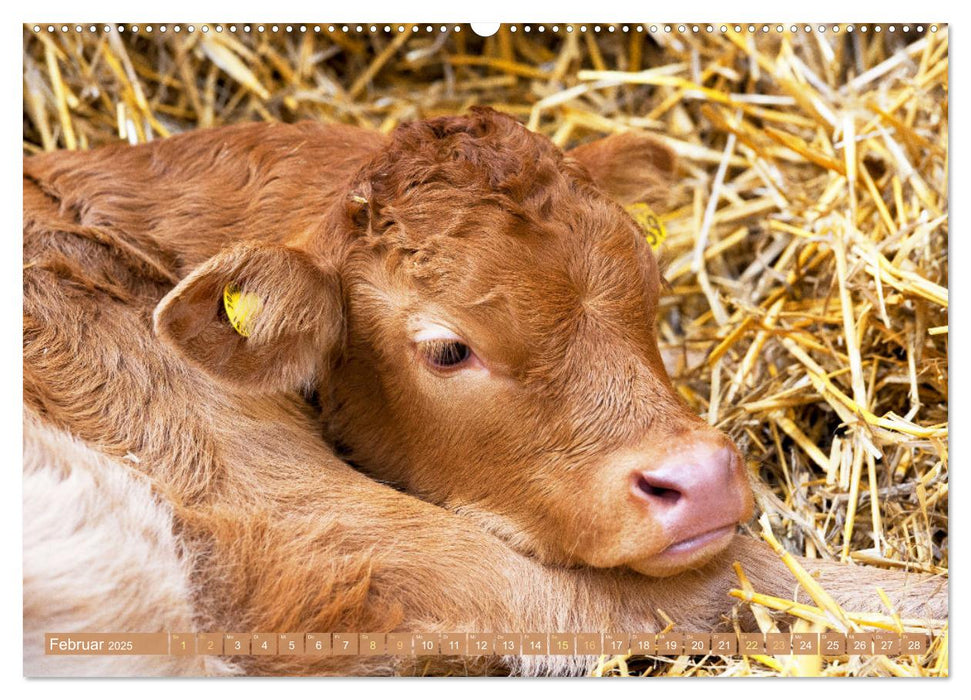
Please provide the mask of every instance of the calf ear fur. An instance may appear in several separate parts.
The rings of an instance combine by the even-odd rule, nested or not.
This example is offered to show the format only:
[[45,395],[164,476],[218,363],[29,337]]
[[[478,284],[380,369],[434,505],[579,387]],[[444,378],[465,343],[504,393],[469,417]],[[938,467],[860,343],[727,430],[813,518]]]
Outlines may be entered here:
[[585,168],[599,188],[607,195],[624,205],[640,202],[658,206],[664,205],[670,193],[677,167],[677,159],[673,150],[656,137],[646,133],[631,131],[611,135],[568,151],[567,155]]
[[[298,389],[309,385],[325,367],[341,339],[343,323],[340,284],[336,272],[320,270],[303,251],[278,245],[239,244],[218,254],[202,264],[163,298],[154,312],[155,330],[159,337],[186,359],[219,379],[256,391],[272,391]],[[223,292],[229,284],[235,284],[241,292],[258,298],[260,310],[252,316],[246,337],[236,329],[226,313]]]

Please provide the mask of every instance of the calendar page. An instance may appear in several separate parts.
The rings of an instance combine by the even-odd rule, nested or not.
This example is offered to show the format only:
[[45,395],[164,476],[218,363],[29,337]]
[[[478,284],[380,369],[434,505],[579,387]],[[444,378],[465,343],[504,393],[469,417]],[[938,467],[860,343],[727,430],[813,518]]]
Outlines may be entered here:
[[948,676],[948,237],[949,31],[943,23],[254,23],[25,23],[23,33],[23,670],[27,677],[255,676],[936,677]]

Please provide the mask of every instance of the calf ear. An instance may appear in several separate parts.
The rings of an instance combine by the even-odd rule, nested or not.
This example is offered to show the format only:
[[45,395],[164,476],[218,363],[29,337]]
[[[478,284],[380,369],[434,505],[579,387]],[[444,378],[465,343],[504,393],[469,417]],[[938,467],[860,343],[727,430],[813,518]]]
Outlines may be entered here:
[[656,137],[646,133],[630,131],[611,135],[568,151],[568,156],[583,165],[599,188],[606,194],[624,205],[641,202],[653,205],[663,205],[669,196],[677,166],[677,159],[673,150]]
[[326,367],[341,338],[343,324],[340,285],[336,272],[320,270],[305,252],[283,246],[241,244],[214,256],[194,271],[163,298],[155,310],[154,319],[156,334],[182,356],[214,376],[238,386],[260,391],[298,389],[309,385]]

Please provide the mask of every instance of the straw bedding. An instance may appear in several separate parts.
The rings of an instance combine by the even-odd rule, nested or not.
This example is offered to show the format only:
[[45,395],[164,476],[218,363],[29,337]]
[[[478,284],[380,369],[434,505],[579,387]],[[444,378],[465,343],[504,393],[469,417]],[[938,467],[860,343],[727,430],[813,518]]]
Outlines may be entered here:
[[[948,413],[948,31],[944,25],[811,27],[688,25],[684,30],[647,25],[505,26],[486,40],[462,26],[359,26],[253,25],[144,27],[56,25],[24,28],[24,152],[91,147],[119,140],[140,142],[195,128],[255,120],[344,122],[387,131],[403,121],[462,111],[478,103],[506,111],[565,148],[616,131],[645,128],[662,136],[681,155],[681,179],[663,219],[670,234],[662,249],[670,288],[660,304],[659,333],[662,345],[677,356],[676,386],[698,413],[737,439],[754,477],[760,522],[750,524],[753,535],[799,555],[934,573],[948,572]],[[756,657],[604,658],[594,675],[947,675],[946,635],[923,657]],[[925,629],[889,610],[834,611],[806,577],[815,608],[759,595],[739,570],[738,606],[752,606],[764,631],[771,631],[783,609],[797,614],[797,629]]]

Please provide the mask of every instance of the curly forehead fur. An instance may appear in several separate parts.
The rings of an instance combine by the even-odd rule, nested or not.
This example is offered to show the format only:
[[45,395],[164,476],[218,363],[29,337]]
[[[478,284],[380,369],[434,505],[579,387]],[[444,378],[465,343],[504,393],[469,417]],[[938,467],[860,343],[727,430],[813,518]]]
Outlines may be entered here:
[[574,191],[592,186],[590,180],[581,167],[571,161],[549,140],[528,130],[510,117],[487,108],[475,108],[469,116],[440,118],[403,125],[393,132],[391,144],[364,169],[362,196],[370,202],[373,230],[384,231],[392,222],[417,228],[434,217],[435,229],[441,231],[459,223],[442,215],[473,204],[480,209],[491,207],[520,220],[546,218],[558,191]]

